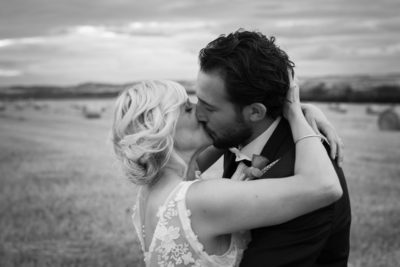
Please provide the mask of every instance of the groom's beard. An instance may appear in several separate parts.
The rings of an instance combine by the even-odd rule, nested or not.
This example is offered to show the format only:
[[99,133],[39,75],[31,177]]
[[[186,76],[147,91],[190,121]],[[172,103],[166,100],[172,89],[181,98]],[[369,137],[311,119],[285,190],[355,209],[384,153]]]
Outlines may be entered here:
[[206,125],[204,126],[207,132],[213,140],[213,144],[216,148],[223,149],[227,149],[232,147],[236,147],[241,144],[242,144],[251,137],[252,133],[251,127],[248,126],[241,122],[236,122],[232,127],[223,129],[223,133],[222,131],[218,133],[209,129]]

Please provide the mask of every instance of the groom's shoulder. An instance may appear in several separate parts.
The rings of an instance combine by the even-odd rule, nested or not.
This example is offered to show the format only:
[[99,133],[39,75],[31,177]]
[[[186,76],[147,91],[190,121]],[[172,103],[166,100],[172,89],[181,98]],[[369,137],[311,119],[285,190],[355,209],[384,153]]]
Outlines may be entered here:
[[[274,143],[276,143],[277,140],[279,144],[277,151],[295,152],[295,143],[293,139],[292,133],[289,122],[284,118],[282,118],[279,124],[271,137],[270,141]],[[330,154],[331,150],[330,144],[323,140],[323,144],[328,154]],[[267,143],[264,148],[264,149],[268,149],[268,141]]]
[[294,153],[295,145],[293,140],[292,133],[289,123],[285,118],[281,118],[279,123],[269,139],[262,150],[262,154],[266,154],[273,158],[279,156],[289,153]]

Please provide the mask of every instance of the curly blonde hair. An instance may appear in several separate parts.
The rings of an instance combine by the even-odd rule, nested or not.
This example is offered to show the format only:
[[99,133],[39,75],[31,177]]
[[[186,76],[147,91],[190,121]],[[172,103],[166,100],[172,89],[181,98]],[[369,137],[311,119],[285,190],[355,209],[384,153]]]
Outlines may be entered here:
[[112,140],[115,153],[122,164],[123,171],[133,183],[142,185],[152,183],[155,179],[161,168],[163,168],[168,161],[173,150],[173,137],[178,117],[180,113],[180,106],[187,101],[188,96],[183,86],[175,82],[169,81],[144,81],[126,89],[121,93],[116,101],[112,131]]

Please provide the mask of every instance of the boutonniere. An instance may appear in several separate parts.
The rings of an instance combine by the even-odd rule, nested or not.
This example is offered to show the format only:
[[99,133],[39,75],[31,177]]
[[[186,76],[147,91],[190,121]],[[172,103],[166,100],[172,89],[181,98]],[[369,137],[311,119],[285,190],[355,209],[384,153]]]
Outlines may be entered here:
[[263,156],[253,154],[252,158],[252,162],[251,166],[244,170],[245,176],[246,176],[245,180],[250,180],[254,178],[258,178],[262,176],[263,175],[277,163],[280,161],[280,158],[272,162],[267,158]]

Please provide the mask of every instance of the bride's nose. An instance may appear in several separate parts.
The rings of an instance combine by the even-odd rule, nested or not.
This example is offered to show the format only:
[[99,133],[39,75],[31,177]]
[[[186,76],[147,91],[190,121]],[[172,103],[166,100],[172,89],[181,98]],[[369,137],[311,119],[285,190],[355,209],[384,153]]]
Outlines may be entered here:
[[198,121],[197,114],[197,108],[195,104],[193,104],[193,107],[192,112],[193,110],[192,115],[193,115],[195,120]]

